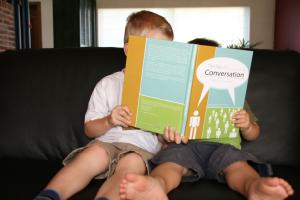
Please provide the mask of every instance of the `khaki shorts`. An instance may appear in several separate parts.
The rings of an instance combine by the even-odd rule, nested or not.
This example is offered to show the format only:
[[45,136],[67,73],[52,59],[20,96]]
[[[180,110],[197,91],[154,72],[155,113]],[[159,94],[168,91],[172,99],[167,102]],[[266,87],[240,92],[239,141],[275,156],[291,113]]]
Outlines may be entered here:
[[119,143],[121,142],[109,143],[103,142],[97,139],[94,139],[84,147],[79,148],[74,150],[63,160],[63,164],[65,165],[75,158],[75,156],[90,146],[96,144],[105,149],[108,155],[109,159],[109,163],[108,170],[96,176],[95,179],[100,179],[107,178],[113,175],[115,169],[118,162],[122,157],[123,156],[128,153],[134,152],[141,156],[145,164],[146,168],[146,173],[149,174],[149,171],[148,160],[152,158],[153,154],[134,145],[127,143]]

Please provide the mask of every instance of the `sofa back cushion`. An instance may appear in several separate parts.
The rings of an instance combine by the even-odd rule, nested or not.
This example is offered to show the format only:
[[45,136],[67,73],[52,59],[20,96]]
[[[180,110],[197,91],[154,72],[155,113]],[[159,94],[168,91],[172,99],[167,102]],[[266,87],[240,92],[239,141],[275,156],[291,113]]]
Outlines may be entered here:
[[279,51],[269,50],[255,50],[248,84],[247,95],[247,99],[253,111],[257,117],[261,130],[261,135],[255,142],[247,142],[243,145],[245,150],[251,152],[261,159],[273,164],[292,165],[299,165],[300,160],[297,153],[300,149],[299,119],[300,107],[300,95],[298,94],[300,82],[300,54],[294,51],[284,50]]
[[125,56],[122,49],[116,48],[71,48],[69,49],[49,49],[12,51],[8,51],[0,54],[1,71],[0,74],[1,101],[0,106],[0,157],[15,157],[48,160],[61,160],[68,153],[75,148],[86,144],[89,140],[84,134],[83,129],[84,117],[89,99],[95,84],[103,77],[124,67]]
[[[50,49],[11,51],[0,53],[0,92],[0,158],[27,158],[47,160],[62,160],[69,152],[78,147],[85,145],[90,140],[83,134],[83,127],[84,117],[89,99],[95,84],[103,77],[123,68],[125,61],[123,50],[118,48],[75,48],[73,49]],[[300,82],[299,74],[300,70],[300,54],[293,51],[255,50],[247,90],[247,100],[258,119],[261,129],[261,136],[254,142],[243,142],[244,150],[251,152],[259,158],[273,164],[292,165],[299,165],[299,157],[296,152],[300,150],[300,137],[298,123],[300,108],[300,98],[298,86]]]

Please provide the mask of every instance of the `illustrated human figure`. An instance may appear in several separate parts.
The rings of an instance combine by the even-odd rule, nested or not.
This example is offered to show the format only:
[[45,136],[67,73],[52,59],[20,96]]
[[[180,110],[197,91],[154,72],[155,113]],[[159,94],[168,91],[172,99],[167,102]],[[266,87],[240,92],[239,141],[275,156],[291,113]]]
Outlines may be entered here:
[[218,119],[220,118],[216,118],[216,123],[215,121],[216,125],[216,130],[219,126],[220,120]]
[[215,120],[216,120],[218,116],[218,112],[215,112],[214,116]]
[[211,127],[208,127],[207,132],[206,130],[207,139],[210,138],[211,133],[212,131],[211,132]]
[[199,113],[196,109],[193,113],[193,116],[190,117],[190,124],[189,122],[190,130],[190,134],[189,139],[195,139],[196,137],[196,132],[198,127],[200,123],[200,117],[199,115],[198,117]]
[[212,118],[212,116],[210,114],[208,118],[208,122],[210,125]]
[[230,112],[230,117],[231,119],[234,113],[234,111],[232,109]]
[[225,124],[225,128],[224,132],[226,135],[229,127],[229,123],[228,120]]
[[234,138],[237,137],[237,133],[236,128],[233,128],[229,135],[230,138]]
[[226,112],[224,112],[223,117],[223,122],[225,122],[227,118],[227,116]]
[[216,132],[216,137],[219,138],[220,138],[221,134],[221,129],[219,127]]

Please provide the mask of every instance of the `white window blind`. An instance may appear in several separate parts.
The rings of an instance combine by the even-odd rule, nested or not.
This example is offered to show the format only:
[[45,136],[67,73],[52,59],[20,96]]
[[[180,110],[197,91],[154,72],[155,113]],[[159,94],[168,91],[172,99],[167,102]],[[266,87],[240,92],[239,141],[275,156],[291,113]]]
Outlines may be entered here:
[[247,42],[249,40],[250,24],[250,7],[202,7],[200,8],[150,8],[118,9],[98,9],[97,13],[98,19],[98,46],[105,47],[123,47],[123,39],[125,26],[127,17],[133,12],[139,11],[143,9],[154,12],[163,16],[169,21],[173,28],[175,37],[173,41],[186,42],[196,38],[206,38],[215,40],[225,47],[230,44],[238,43],[239,40],[243,39]]

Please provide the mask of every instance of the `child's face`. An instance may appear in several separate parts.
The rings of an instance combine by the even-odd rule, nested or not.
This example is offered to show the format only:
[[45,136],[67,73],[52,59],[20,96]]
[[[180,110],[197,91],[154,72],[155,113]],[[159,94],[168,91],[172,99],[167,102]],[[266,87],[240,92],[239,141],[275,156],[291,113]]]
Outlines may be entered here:
[[[173,40],[167,36],[162,32],[158,29],[153,29],[155,30],[148,31],[144,34],[142,35],[145,36],[148,38],[151,38],[163,40]],[[124,49],[125,55],[127,55],[128,45],[128,43],[127,43],[125,44],[124,45]]]

